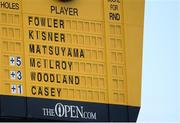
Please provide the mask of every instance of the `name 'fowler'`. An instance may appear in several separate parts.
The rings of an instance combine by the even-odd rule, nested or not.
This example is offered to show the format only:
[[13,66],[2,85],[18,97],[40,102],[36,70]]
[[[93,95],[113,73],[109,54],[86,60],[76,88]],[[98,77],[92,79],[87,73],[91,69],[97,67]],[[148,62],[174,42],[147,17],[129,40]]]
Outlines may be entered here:
[[41,17],[34,16],[36,17],[32,16],[28,16],[28,25],[31,26],[42,27],[57,28],[64,29],[65,27],[64,20],[52,18],[54,19],[51,18]]

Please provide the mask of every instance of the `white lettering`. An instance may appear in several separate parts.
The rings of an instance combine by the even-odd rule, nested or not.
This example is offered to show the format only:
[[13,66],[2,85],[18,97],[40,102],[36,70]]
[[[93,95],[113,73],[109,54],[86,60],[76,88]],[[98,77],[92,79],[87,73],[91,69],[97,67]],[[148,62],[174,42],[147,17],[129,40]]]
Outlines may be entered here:
[[55,109],[54,110],[46,108],[41,109],[43,110],[43,115],[46,116],[53,116],[57,115],[56,116],[61,118],[63,117],[67,118],[67,117],[75,119],[75,118],[77,119],[78,118],[90,120],[96,120],[97,117],[96,112],[93,112],[85,111],[83,106],[67,105],[63,105],[62,103],[58,103],[55,105]]

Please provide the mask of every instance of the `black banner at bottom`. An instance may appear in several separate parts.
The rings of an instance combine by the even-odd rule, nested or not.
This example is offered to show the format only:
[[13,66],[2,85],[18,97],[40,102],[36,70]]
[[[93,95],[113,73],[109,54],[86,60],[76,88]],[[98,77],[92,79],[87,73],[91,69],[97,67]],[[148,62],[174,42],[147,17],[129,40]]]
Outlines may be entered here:
[[96,103],[85,102],[75,101],[60,100],[36,98],[9,96],[0,96],[0,120],[13,121],[89,121],[91,122],[96,121],[94,122],[102,121],[104,122],[109,121],[113,122],[116,121],[131,122],[135,122],[137,119],[140,107],[136,107],[119,105],[106,104]]

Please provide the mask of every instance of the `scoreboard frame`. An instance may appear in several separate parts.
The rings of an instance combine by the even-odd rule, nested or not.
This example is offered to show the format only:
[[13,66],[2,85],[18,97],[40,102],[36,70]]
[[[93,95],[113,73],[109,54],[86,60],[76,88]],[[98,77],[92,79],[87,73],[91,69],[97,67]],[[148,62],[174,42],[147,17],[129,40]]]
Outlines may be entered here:
[[53,0],[0,0],[0,92],[0,121],[88,121],[97,122],[101,121],[106,122],[135,122],[138,116],[141,104],[142,53],[143,43],[144,13],[144,0]]

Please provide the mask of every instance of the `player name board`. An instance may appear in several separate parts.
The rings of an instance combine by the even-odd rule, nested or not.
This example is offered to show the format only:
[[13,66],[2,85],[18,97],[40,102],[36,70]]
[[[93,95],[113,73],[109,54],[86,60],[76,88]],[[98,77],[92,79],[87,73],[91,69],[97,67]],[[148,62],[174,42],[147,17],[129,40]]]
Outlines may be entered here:
[[144,0],[53,0],[0,0],[0,107],[0,115],[1,119],[6,118],[11,118],[33,120],[46,120],[69,121],[136,121],[140,107],[141,87],[142,51],[143,28],[144,8]]

